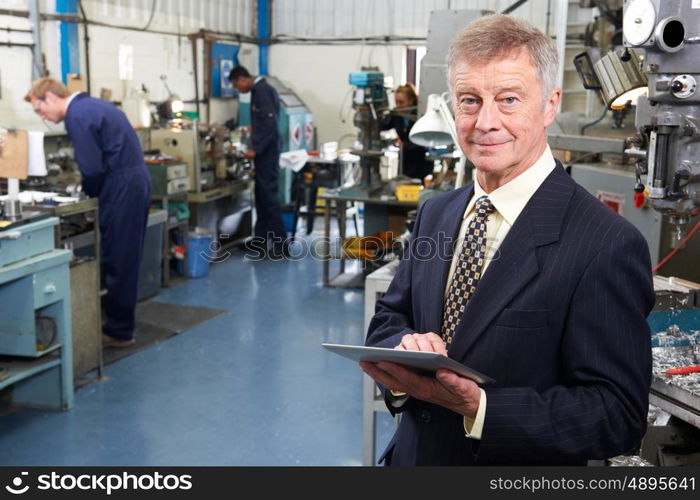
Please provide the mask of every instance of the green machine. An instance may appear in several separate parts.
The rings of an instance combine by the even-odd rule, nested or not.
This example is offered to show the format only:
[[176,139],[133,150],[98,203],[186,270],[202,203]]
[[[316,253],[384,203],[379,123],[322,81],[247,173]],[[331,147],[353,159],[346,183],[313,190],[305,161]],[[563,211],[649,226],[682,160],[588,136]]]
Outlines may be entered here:
[[[316,149],[316,136],[312,113],[296,93],[284,85],[279,79],[269,76],[265,76],[266,81],[278,92],[280,99],[280,111],[278,125],[283,144],[281,152],[303,149],[309,150]],[[290,169],[280,169],[279,177],[278,196],[280,202],[283,206],[291,203],[291,193],[293,173]],[[239,125],[250,124],[250,102],[246,107],[242,101],[239,111]]]
[[[303,149],[310,150],[315,149],[315,128],[313,122],[313,115],[297,94],[283,84],[276,78],[267,76],[267,81],[278,92],[280,99],[279,129],[283,143],[282,152]],[[287,205],[291,203],[293,173],[290,169],[282,168],[279,174],[278,196],[281,205]]]

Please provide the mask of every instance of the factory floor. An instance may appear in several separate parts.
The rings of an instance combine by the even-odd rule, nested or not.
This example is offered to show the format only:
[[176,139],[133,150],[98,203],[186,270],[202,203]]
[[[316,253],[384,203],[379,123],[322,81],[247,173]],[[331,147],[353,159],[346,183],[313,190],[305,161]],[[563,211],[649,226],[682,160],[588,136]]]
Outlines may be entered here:
[[[0,417],[0,465],[85,466],[181,466],[194,465],[273,466],[362,465],[362,373],[356,363],[324,351],[321,342],[360,344],[364,339],[362,289],[327,288],[321,285],[322,263],[311,255],[297,260],[250,262],[237,250],[226,261],[212,265],[207,278],[191,279],[164,290],[153,300],[219,309],[229,312],[104,367],[105,378],[76,390],[73,411],[61,412],[24,409]],[[393,424],[387,413],[378,414],[378,445],[380,453],[393,432]]]

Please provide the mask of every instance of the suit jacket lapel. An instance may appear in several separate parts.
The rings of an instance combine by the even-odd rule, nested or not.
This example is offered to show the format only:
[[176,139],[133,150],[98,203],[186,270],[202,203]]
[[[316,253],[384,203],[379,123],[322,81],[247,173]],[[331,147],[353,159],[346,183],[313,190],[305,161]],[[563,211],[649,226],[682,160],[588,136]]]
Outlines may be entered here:
[[574,190],[575,185],[557,161],[557,166],[532,197],[500,246],[498,259],[491,261],[464,313],[449,352],[450,357],[461,360],[491,322],[539,271],[536,251],[537,247],[558,241],[563,217]]
[[[435,278],[440,280],[443,285],[443,292],[446,285],[452,258],[455,251],[459,251],[459,249],[455,249],[454,245],[459,233],[465,209],[474,192],[473,183],[461,188],[463,193],[451,200],[444,210],[444,217],[445,223],[434,233],[439,245],[442,237],[438,236],[439,231],[444,231],[444,237],[447,238],[452,247],[445,255],[438,249],[438,258],[435,260],[436,266],[433,270]],[[432,302],[429,311],[433,312],[428,322],[427,331],[432,331],[439,334],[442,321],[442,315],[444,303],[444,294],[436,294],[431,298]]]

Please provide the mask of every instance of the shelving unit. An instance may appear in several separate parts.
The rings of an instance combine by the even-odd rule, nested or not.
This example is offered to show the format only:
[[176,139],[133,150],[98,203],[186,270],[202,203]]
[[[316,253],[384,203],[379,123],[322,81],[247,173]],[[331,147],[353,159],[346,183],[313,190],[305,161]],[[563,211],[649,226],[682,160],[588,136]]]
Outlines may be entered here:
[[188,239],[189,219],[177,220],[175,215],[171,215],[168,209],[168,205],[170,201],[178,201],[187,202],[187,192],[182,192],[164,196],[152,195],[152,199],[161,203],[162,207],[167,213],[165,224],[163,237],[162,258],[162,286],[167,287],[172,286],[177,280],[171,278],[171,260],[173,259],[170,248],[172,238],[171,233],[177,231],[182,233],[184,249],[184,258],[187,259],[188,247]]
[[[0,364],[7,368],[6,377],[0,381],[0,388],[5,394],[5,399],[16,405],[66,410],[73,407],[73,377],[71,311],[71,290],[69,272],[69,265],[72,255],[71,251],[53,249],[53,228],[59,221],[53,217],[25,224],[9,230],[2,239],[2,251],[15,256],[11,261],[6,261],[0,270]],[[48,318],[53,330],[51,338],[41,339],[37,326],[37,317]],[[28,255],[39,252],[27,258],[21,258],[23,250]]]

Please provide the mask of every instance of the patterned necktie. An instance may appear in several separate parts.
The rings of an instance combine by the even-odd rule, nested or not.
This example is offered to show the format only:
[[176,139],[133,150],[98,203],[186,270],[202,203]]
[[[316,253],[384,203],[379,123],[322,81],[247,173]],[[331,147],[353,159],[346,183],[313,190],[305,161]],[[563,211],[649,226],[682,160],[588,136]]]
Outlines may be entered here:
[[487,251],[486,243],[487,237],[486,223],[488,219],[488,215],[494,212],[495,208],[487,196],[482,196],[476,201],[475,214],[467,228],[458,262],[451,280],[444,306],[441,336],[449,349],[456,330],[469,299],[474,293],[481,276]]

